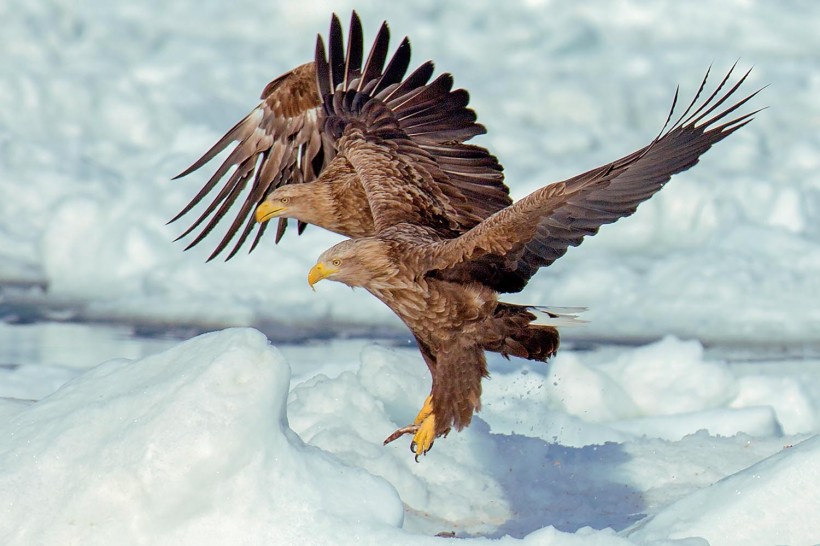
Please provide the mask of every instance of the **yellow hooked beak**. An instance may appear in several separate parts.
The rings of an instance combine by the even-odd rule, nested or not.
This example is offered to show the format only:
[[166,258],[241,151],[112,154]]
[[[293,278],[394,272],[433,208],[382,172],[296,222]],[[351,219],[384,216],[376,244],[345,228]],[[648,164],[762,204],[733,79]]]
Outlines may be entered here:
[[326,266],[324,262],[319,262],[310,269],[308,276],[308,282],[311,287],[315,291],[314,285],[321,280],[338,271],[338,269]]
[[286,207],[275,205],[268,201],[265,201],[256,208],[255,213],[255,219],[257,223],[262,223],[279,216],[286,210]]

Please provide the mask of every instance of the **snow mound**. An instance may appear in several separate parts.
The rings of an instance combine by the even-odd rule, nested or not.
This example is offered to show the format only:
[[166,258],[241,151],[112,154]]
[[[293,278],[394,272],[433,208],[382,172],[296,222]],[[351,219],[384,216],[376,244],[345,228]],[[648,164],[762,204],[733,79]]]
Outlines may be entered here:
[[[492,412],[482,415],[495,433],[525,433],[548,441],[577,447],[647,437],[676,441],[704,429],[711,434],[730,437],[740,433],[761,437],[813,433],[819,413],[805,387],[793,378],[758,375],[739,376],[729,363],[705,356],[702,343],[668,336],[660,341],[625,351],[616,356],[602,355],[597,363],[587,353],[568,351],[561,352],[546,366],[529,366],[524,374],[494,369],[491,381],[486,382],[482,399],[485,408],[492,408]],[[533,415],[542,416],[540,421],[533,419]]]
[[[578,385],[553,385],[554,374],[534,368],[517,381],[500,370],[486,385],[487,405],[468,429],[441,440],[420,465],[413,462],[406,440],[382,447],[382,438],[411,419],[429,389],[429,376],[419,355],[372,345],[362,351],[358,368],[332,377],[316,375],[289,389],[291,372],[282,355],[255,329],[230,329],[197,337],[158,354],[137,360],[117,359],[91,368],[40,401],[0,399],[0,543],[4,545],[57,544],[413,544],[460,544],[586,545],[671,544],[678,546],[725,543],[726,532],[755,533],[771,543],[775,526],[791,545],[816,542],[802,515],[820,510],[817,462],[820,444],[816,437],[784,451],[781,432],[771,429],[777,411],[757,405],[774,393],[775,382],[747,391],[748,406],[733,397],[745,388],[717,362],[704,359],[698,345],[671,339],[625,353],[631,355],[588,366],[569,358],[568,368],[590,379],[588,422],[582,421],[583,412],[561,418],[557,397],[584,395]],[[660,413],[646,385],[627,379],[638,373],[640,366],[676,399],[677,414]],[[692,381],[666,385],[665,366],[673,376],[687,366],[703,380],[724,381],[731,396],[715,397]],[[554,420],[577,428],[577,448],[539,437],[544,422]],[[652,429],[682,431],[701,424],[700,419],[719,422],[732,437],[712,437],[705,430],[672,442]],[[757,422],[764,425],[763,438],[733,433]],[[594,438],[614,434],[635,440],[592,444]],[[601,383],[617,394],[607,400],[591,395]],[[498,415],[517,405],[524,409],[518,422]],[[490,429],[493,423],[516,428],[530,435]],[[705,398],[702,407],[691,403],[694,395]],[[433,535],[443,532],[460,537],[448,540]]]
[[712,544],[742,544],[748,546],[777,544],[808,545],[816,544],[820,537],[816,516],[820,511],[820,467],[817,463],[820,458],[820,436],[814,436],[793,447],[784,450],[742,471],[728,477],[709,487],[687,496],[656,515],[638,524],[629,537],[642,543],[660,539],[685,539],[702,537]]
[[133,362],[121,359],[104,363],[63,386],[55,394],[12,415],[0,428],[0,511],[0,541],[4,544],[121,544],[125,536],[134,544],[163,544],[328,543],[358,528],[393,528],[402,524],[403,508],[396,492],[389,484],[305,444],[289,429],[284,411],[290,378],[289,366],[261,333],[248,329],[237,329],[199,336],[166,352]]

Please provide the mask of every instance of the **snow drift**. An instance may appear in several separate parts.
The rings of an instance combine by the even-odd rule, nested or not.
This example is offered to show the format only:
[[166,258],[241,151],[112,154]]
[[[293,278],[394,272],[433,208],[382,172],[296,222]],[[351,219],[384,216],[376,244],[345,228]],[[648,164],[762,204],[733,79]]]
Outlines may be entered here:
[[[820,445],[816,438],[780,451],[776,442],[741,435],[721,442],[701,432],[672,444],[657,439],[571,448],[516,434],[494,432],[479,418],[464,432],[448,437],[417,465],[405,446],[380,446],[383,435],[412,415],[413,400],[428,388],[421,364],[377,347],[365,352],[358,372],[310,379],[294,387],[288,404],[289,368],[279,352],[256,330],[236,329],[202,335],[159,354],[134,361],[113,360],[92,368],[37,403],[6,402],[0,408],[6,416],[0,429],[0,540],[11,545],[80,543],[85,544],[441,544],[442,539],[429,536],[442,531],[503,537],[499,544],[644,544],[659,540],[707,537],[714,544],[764,544],[776,537],[788,537],[790,545],[817,542],[810,519],[802,516],[820,510],[817,461]],[[717,461],[729,478],[688,495],[641,522],[670,466],[686,473],[678,458],[687,461],[694,480],[710,479]],[[544,421],[544,412],[524,413],[530,425]],[[601,530],[577,525],[579,521],[597,521]],[[286,403],[294,426],[308,445],[288,426]],[[490,388],[487,400],[499,401],[499,392]],[[744,455],[736,446],[743,441],[749,446]],[[769,453],[776,455],[749,467]],[[601,512],[601,501],[613,508]],[[715,449],[728,455],[715,459]]]
[[249,544],[266,542],[285,544],[333,542],[333,537],[355,536],[357,528],[397,527],[404,517],[399,497],[389,484],[301,442],[287,426],[285,408],[290,372],[287,364],[260,333],[249,329],[204,335],[164,353],[134,362],[110,361],[87,372],[47,398],[19,412],[1,426],[0,483],[3,512],[0,529],[3,544]]

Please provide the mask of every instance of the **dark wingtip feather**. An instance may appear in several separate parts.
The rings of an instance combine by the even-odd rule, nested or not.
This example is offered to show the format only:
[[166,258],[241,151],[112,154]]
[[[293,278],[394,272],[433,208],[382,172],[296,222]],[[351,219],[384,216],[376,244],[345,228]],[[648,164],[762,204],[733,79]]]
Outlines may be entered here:
[[409,39],[406,36],[401,42],[387,66],[378,82],[370,93],[375,96],[391,85],[400,83],[406,72],[409,66],[411,54],[411,48]]
[[287,218],[280,218],[277,225],[277,229],[274,242],[277,244],[279,243],[287,228]]
[[[702,93],[705,88],[708,79],[712,69],[712,65],[710,64],[701,82],[699,87],[692,100],[685,110],[678,119],[673,125],[673,127],[680,125],[693,107],[695,106]],[[679,86],[677,86],[676,91],[676,97],[678,93]],[[673,104],[673,111],[674,109],[674,102]]]
[[259,225],[257,232],[251,245],[249,251],[249,253],[253,251],[257,246],[260,240],[268,226],[267,222]]
[[225,259],[226,262],[233,258],[244,244],[253,228],[256,223],[255,218],[251,214],[247,219],[245,226],[238,240],[228,255]]
[[238,140],[237,135],[241,133],[242,126],[248,122],[249,118],[256,110],[253,111],[238,122],[228,131],[212,146],[204,154],[185,170],[172,178],[173,181],[186,176],[197,170],[207,163],[226,148],[230,142]]
[[321,35],[317,35],[314,62],[316,72],[319,94],[323,97],[332,92],[330,71],[324,42]]
[[207,152],[190,166],[180,173],[171,178],[171,180],[176,180],[184,177],[199,169],[227,145],[227,142],[220,147],[221,141],[216,144]]
[[345,65],[342,27],[339,19],[337,15],[333,14],[331,22],[328,40],[328,51],[332,82],[334,88],[344,80],[344,75]]
[[735,92],[745,80],[751,70],[746,73],[724,96],[713,103],[712,102],[719,94],[729,79],[736,67],[737,60],[732,66],[713,92],[696,111],[691,114],[686,120],[681,122],[681,125],[696,125],[702,119],[717,108]]
[[345,61],[344,80],[343,87],[347,88],[350,82],[353,78],[357,77],[361,69],[361,65],[363,57],[363,34],[361,22],[355,9],[351,16],[350,27],[348,35],[348,39],[347,52]]
[[406,79],[382,99],[385,102],[389,102],[395,98],[401,97],[412,90],[423,86],[428,83],[434,72],[434,63],[431,61],[426,61],[412,72]]
[[369,83],[379,76],[382,72],[387,55],[388,45],[389,47],[390,32],[386,20],[380,27],[372,46],[366,62],[362,70],[362,73],[357,90],[361,91],[365,85]]

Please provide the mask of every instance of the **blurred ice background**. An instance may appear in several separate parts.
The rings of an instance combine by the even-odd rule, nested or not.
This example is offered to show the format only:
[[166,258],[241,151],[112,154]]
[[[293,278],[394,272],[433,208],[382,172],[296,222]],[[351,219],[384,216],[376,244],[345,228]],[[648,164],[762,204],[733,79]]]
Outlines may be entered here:
[[820,10],[814,3],[729,0],[708,8],[675,2],[491,2],[329,3],[319,2],[108,2],[47,0],[31,3],[5,3],[0,9],[3,25],[0,67],[0,134],[0,277],[5,284],[36,285],[42,289],[13,295],[18,303],[70,310],[73,316],[95,319],[208,325],[341,323],[398,324],[380,303],[340,287],[323,287],[316,297],[302,279],[312,260],[336,238],[313,228],[300,238],[290,233],[277,249],[270,240],[250,256],[202,265],[217,237],[184,254],[184,243],[169,243],[186,225],[164,225],[205,182],[208,168],[180,181],[170,181],[251,108],[268,80],[311,57],[315,33],[326,31],[331,10],[346,20],[352,8],[359,10],[369,40],[382,20],[389,20],[394,38],[410,35],[415,64],[431,58],[468,90],[488,134],[476,140],[499,155],[514,197],[622,156],[646,144],[660,128],[678,83],[684,98],[691,97],[709,65],[717,78],[738,58],[742,70],[755,65],[747,89],[770,85],[753,106],[771,106],[750,125],[708,153],[695,169],[679,177],[629,219],[608,227],[538,276],[517,300],[530,303],[589,306],[590,325],[574,337],[647,340],[669,333],[711,341],[757,343],[816,342],[820,331],[819,228],[820,77],[817,70],[818,38],[809,25]]
[[[217,521],[230,531],[320,543],[350,535],[376,543],[425,543],[418,533],[524,537],[532,544],[621,544],[679,540],[681,545],[710,543],[818,543],[820,533],[799,524],[820,507],[817,441],[789,449],[820,430],[820,173],[820,4],[810,1],[725,0],[718,3],[622,0],[592,2],[552,1],[353,2],[40,0],[0,4],[0,397],[41,400],[37,405],[0,399],[2,489],[0,528],[16,545],[133,536],[155,544],[223,537],[190,521]],[[405,445],[381,448],[382,431],[412,417],[427,389],[425,368],[398,321],[376,299],[331,283],[311,293],[304,278],[315,257],[338,239],[313,227],[229,261],[204,263],[218,236],[185,253],[185,242],[171,242],[187,225],[165,225],[207,179],[209,168],[181,180],[170,181],[255,105],[261,89],[275,76],[311,58],[316,33],[325,33],[333,10],[346,22],[352,8],[360,12],[367,40],[388,19],[395,44],[406,34],[413,44],[413,66],[431,58],[466,90],[488,134],[475,140],[499,156],[514,197],[628,154],[652,139],[664,121],[677,84],[684,100],[692,96],[710,64],[715,82],[738,58],[741,71],[753,66],[747,90],[769,85],[751,107],[769,106],[752,123],[717,146],[629,218],[608,227],[538,275],[514,302],[588,307],[586,327],[564,331],[565,349],[548,367],[493,359],[482,412],[470,429],[441,441],[421,465],[412,464]],[[262,523],[284,515],[263,488],[298,488],[305,475],[271,478],[272,467],[197,448],[213,482],[171,471],[193,456],[172,441],[150,440],[177,415],[189,415],[202,428],[176,432],[191,445],[234,445],[315,469],[309,490],[330,503],[329,518],[309,495],[302,506],[315,510],[294,535]],[[181,347],[215,360],[239,346],[236,367],[266,377],[236,406],[234,394],[195,386],[182,406],[174,405],[179,375],[201,373]],[[150,479],[132,490],[119,467],[139,476],[167,476],[182,507],[191,504],[208,486],[246,500],[226,516],[216,492],[208,513],[182,510],[156,528]],[[390,481],[398,496],[365,478],[353,479],[385,505],[348,512],[335,500],[351,483],[330,478],[346,463]],[[289,384],[288,421],[280,425],[286,437],[197,420],[210,405],[267,430],[278,421],[261,410],[280,404]],[[176,345],[196,333],[231,326],[255,326],[280,345],[294,375],[258,371],[282,365],[253,333],[228,331],[194,345]],[[63,521],[57,494],[91,488],[64,521],[92,522],[106,533],[87,536],[42,523]],[[39,490],[37,460],[63,461],[83,441],[91,454],[50,466],[51,486]],[[122,423],[148,405],[157,406],[157,424],[122,429]],[[135,360],[133,375],[120,361],[83,373],[106,359],[139,359],[172,348],[152,361]],[[164,457],[118,460],[116,455],[148,446]],[[112,392],[99,416],[81,403]],[[213,366],[214,382],[234,381],[226,367]],[[404,534],[390,531],[398,522],[394,507],[404,507]],[[316,460],[290,430],[324,453]],[[363,523],[334,536],[340,522],[358,519]],[[110,494],[127,490],[120,513]],[[146,389],[133,398],[126,387],[135,382]],[[165,366],[168,377],[147,372]]]

